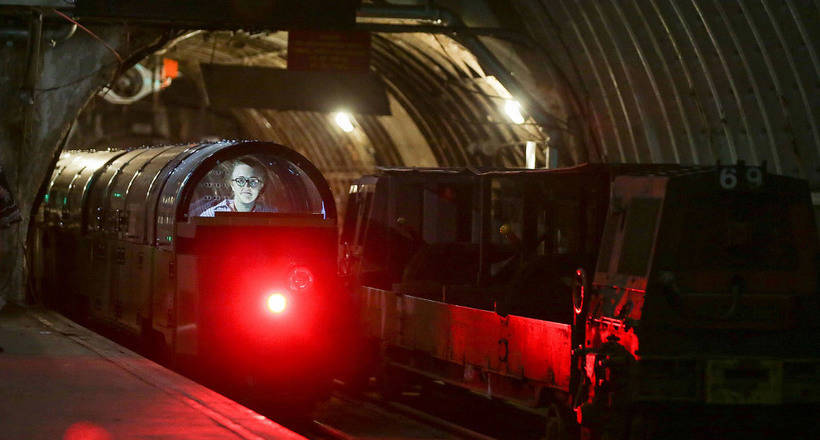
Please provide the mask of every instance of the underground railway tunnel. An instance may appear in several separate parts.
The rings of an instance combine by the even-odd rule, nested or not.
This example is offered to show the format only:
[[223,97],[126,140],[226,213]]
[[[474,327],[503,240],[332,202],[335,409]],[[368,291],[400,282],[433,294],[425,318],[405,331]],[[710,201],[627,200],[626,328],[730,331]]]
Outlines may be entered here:
[[123,149],[154,145],[199,143],[230,139],[251,139],[285,145],[311,161],[327,180],[342,222],[351,182],[382,167],[563,168],[586,164],[748,165],[808,181],[817,223],[820,200],[820,67],[818,53],[820,5],[808,0],[503,1],[400,1],[214,2],[225,9],[203,8],[197,13],[162,2],[119,8],[109,1],[0,0],[1,100],[4,104],[0,148],[0,301],[29,305],[42,300],[29,281],[28,243],[33,219],[61,151],[71,149]]
[[[208,82],[202,75],[209,65],[287,70],[288,33],[253,22],[249,32],[237,24],[226,30],[188,30],[156,15],[150,20],[93,17],[106,2],[79,2],[92,10],[85,22],[102,43],[52,10],[74,13],[61,2],[9,1],[3,4],[4,119],[2,164],[8,203],[16,203],[23,219],[4,231],[3,263],[7,298],[23,299],[22,245],[36,197],[60,148],[116,148],[221,138],[246,138],[275,141],[291,146],[314,162],[330,181],[339,203],[349,181],[380,166],[526,166],[526,142],[533,142],[538,167],[546,165],[545,151],[553,167],[587,163],[674,163],[704,165],[733,163],[766,164],[769,171],[808,179],[815,192],[820,184],[818,109],[817,5],[809,1],[761,2],[661,1],[639,2],[475,2],[361,2],[351,27],[368,35],[367,50],[349,57],[340,68],[357,69],[378,84],[376,92],[360,93],[357,102],[322,103],[317,96],[307,96],[296,110],[292,94],[311,94],[309,81],[289,90],[286,75],[252,85],[226,101],[243,80],[218,70]],[[350,112],[353,131],[345,132],[334,122],[335,110]],[[207,17],[190,24],[212,29],[218,18]],[[163,77],[164,59],[174,63],[175,78]],[[262,107],[243,107],[250,97],[269,101]],[[364,70],[352,60],[363,53],[367,58]],[[109,82],[113,92],[98,93]],[[271,19],[269,27],[288,27]],[[321,10],[321,2],[310,2],[311,8]]]

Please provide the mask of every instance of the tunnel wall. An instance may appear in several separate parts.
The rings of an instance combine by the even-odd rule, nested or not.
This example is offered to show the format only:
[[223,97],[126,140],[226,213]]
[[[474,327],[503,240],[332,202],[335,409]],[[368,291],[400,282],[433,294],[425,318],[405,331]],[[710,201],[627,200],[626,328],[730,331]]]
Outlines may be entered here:
[[692,164],[732,163],[741,160],[757,165],[765,161],[770,171],[809,179],[814,189],[820,189],[820,64],[817,51],[820,40],[818,2],[806,0],[747,0],[729,1],[707,0],[643,0],[609,1],[529,0],[512,3],[546,64],[564,84],[564,95],[584,121],[592,142],[592,159],[610,162],[674,162]]
[[[85,33],[76,33],[71,37],[52,46],[44,39],[35,43],[42,46],[38,57],[28,57],[28,38],[7,38],[0,47],[0,104],[4,110],[0,116],[0,164],[8,181],[9,189],[22,214],[22,221],[0,231],[0,301],[25,302],[26,272],[25,246],[32,209],[35,205],[39,188],[50,172],[61,140],[80,110],[94,93],[112,78],[119,64],[112,52],[101,43]],[[160,34],[155,30],[141,31],[119,25],[93,27],[93,32],[118,52],[126,64],[131,55],[138,54],[156,42]],[[34,73],[34,82],[26,84],[27,68],[30,62],[36,62],[39,67]],[[25,20],[22,29],[28,29]]]

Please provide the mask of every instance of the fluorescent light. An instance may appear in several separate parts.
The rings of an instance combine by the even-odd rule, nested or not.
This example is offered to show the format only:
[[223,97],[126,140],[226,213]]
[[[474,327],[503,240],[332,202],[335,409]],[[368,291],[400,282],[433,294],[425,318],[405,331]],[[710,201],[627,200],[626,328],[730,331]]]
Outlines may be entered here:
[[525,158],[526,168],[530,169],[534,169],[536,164],[536,149],[537,143],[534,141],[526,141]]
[[335,116],[335,122],[344,132],[349,133],[354,130],[353,119],[349,113],[345,112],[337,112]]
[[505,111],[510,119],[516,124],[522,124],[525,120],[521,112],[521,106],[519,102],[515,100],[509,100],[505,102]]

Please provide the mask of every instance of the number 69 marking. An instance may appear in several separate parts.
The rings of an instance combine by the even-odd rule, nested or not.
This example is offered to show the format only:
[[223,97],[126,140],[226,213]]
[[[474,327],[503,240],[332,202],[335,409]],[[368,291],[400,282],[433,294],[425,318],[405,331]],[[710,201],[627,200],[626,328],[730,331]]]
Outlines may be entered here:
[[735,168],[723,168],[720,173],[720,184],[722,188],[727,189],[734,189],[737,185],[738,181]]
[[[737,173],[737,169],[734,167],[728,167],[721,170],[719,179],[721,187],[728,190],[736,188],[738,186],[739,180]],[[761,186],[763,183],[763,173],[759,168],[753,167],[745,169],[745,175],[741,177],[748,186],[755,188]]]
[[746,180],[750,185],[752,187],[758,187],[762,185],[763,181],[763,176],[761,170],[758,168],[748,168],[746,171]]

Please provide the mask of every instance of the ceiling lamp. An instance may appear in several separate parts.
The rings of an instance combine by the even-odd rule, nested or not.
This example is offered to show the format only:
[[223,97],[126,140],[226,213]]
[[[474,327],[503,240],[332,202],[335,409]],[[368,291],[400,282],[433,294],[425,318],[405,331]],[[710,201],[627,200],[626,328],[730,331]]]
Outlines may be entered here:
[[519,102],[515,100],[507,100],[505,103],[505,111],[507,115],[513,123],[518,124],[522,124],[525,120],[521,112],[521,106]]
[[344,132],[349,133],[354,130],[353,119],[349,113],[345,112],[337,112],[335,116],[335,122]]

